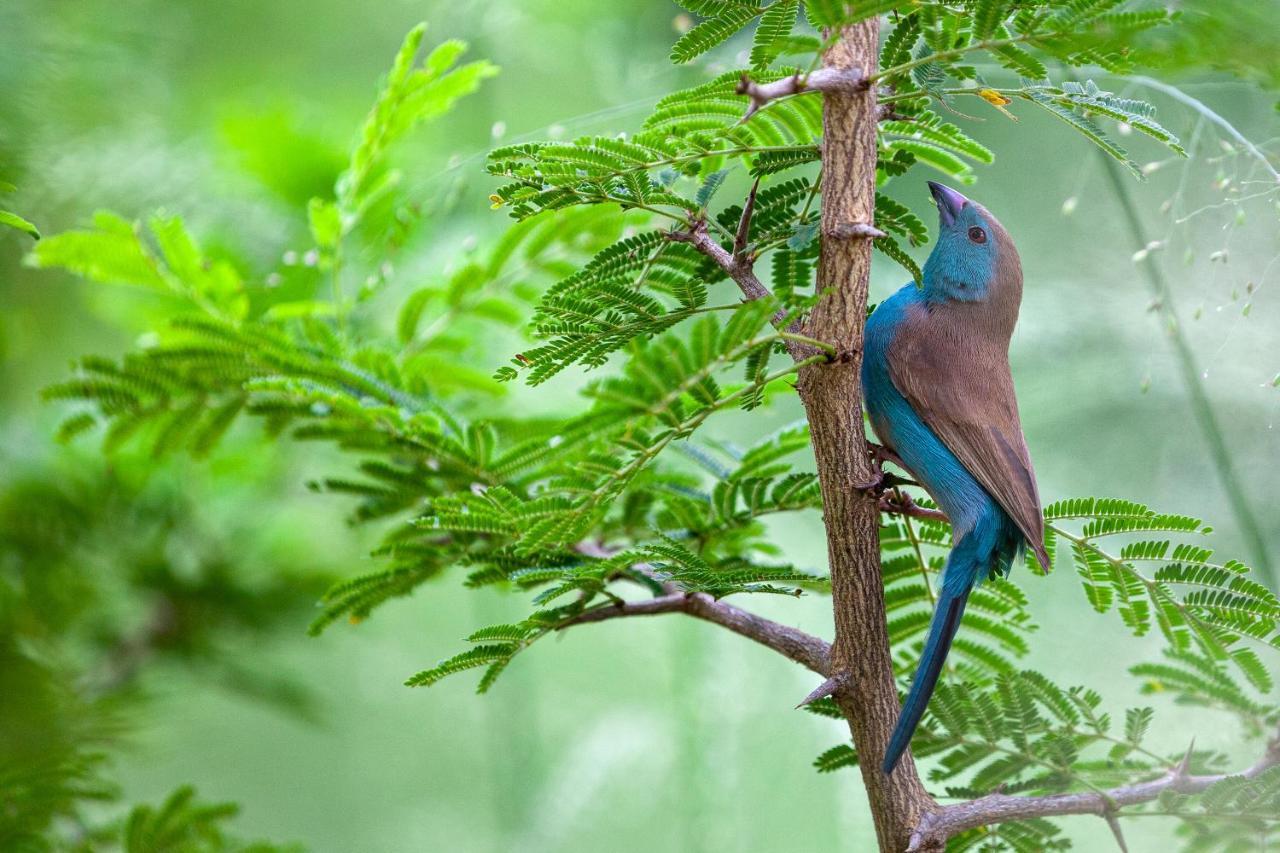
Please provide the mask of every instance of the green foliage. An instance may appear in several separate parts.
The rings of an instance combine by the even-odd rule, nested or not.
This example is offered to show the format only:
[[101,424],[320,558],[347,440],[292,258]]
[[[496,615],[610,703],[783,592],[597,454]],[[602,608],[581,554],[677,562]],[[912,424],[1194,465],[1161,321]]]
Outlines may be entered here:
[[497,68],[484,60],[457,66],[458,58],[468,49],[464,41],[450,40],[437,45],[418,64],[417,60],[426,27],[420,24],[408,33],[359,132],[358,141],[351,153],[349,163],[337,180],[333,200],[312,198],[308,210],[311,232],[317,246],[326,254],[335,253],[343,237],[357,225],[369,209],[391,190],[399,180],[399,173],[386,167],[387,154],[392,145],[423,123],[448,113],[460,99],[476,91],[481,82],[497,73]]
[[226,834],[222,825],[237,815],[239,808],[233,803],[202,804],[196,800],[196,790],[190,786],[183,786],[172,792],[158,807],[139,805],[130,812],[123,829],[122,847],[125,853],[275,853],[302,849],[297,847],[279,846],[263,842],[247,843],[237,842]]
[[690,61],[727,40],[760,14],[760,9],[749,3],[726,0],[719,3],[696,3],[697,8],[692,10],[710,16],[685,33],[672,48],[671,57],[673,62],[682,63]]
[[[35,225],[17,214],[0,208],[0,225],[22,232],[39,241],[41,235]],[[16,187],[0,179],[0,193],[13,191]]]
[[[1233,664],[1248,681],[1261,690],[1270,691],[1272,680],[1248,643],[1280,648],[1280,601],[1268,589],[1247,576],[1248,568],[1237,561],[1213,562],[1213,552],[1194,542],[1174,542],[1168,539],[1134,539],[1112,555],[1100,543],[1116,535],[1128,538],[1149,534],[1205,535],[1210,530],[1197,519],[1179,515],[1159,514],[1138,503],[1110,499],[1079,499],[1054,503],[1044,510],[1054,536],[1070,543],[1073,560],[1090,604],[1101,613],[1115,608],[1127,626],[1139,636],[1156,627],[1172,648],[1179,653],[1194,651],[1210,660]],[[1085,521],[1079,534],[1067,530],[1061,523]]]
[[796,22],[799,9],[799,0],[776,0],[763,14],[755,34],[750,59],[754,69],[766,69],[782,52],[785,42]]
[[1203,851],[1248,851],[1265,849],[1273,843],[1276,836],[1275,816],[1280,808],[1280,767],[1272,767],[1250,778],[1243,776],[1230,776],[1212,785],[1199,798],[1171,793],[1162,798],[1161,805],[1182,819],[1178,834],[1187,841],[1186,849],[1195,853]]
[[967,831],[950,839],[948,843],[948,851],[994,851],[1007,850],[1016,853],[1037,853],[1041,851],[1064,850],[1072,848],[1069,839],[1063,837],[1061,827],[1045,818],[1021,821],[1014,821]]
[[[0,650],[0,766],[5,806],[0,812],[0,849],[104,849],[121,839],[122,827],[104,820],[121,796],[112,774],[113,758],[129,735],[136,701],[150,665],[181,668],[204,682],[308,720],[315,718],[314,694],[293,680],[281,677],[245,651],[270,633],[303,617],[307,608],[298,591],[323,589],[327,576],[320,570],[307,574],[270,562],[258,578],[241,567],[251,549],[227,553],[227,544],[211,540],[204,519],[186,496],[155,482],[144,488],[111,474],[71,476],[64,470],[41,469],[13,479],[0,494]],[[232,844],[186,845],[187,819],[162,810],[141,826],[127,849],[251,849]],[[222,530],[230,544],[239,531]]]

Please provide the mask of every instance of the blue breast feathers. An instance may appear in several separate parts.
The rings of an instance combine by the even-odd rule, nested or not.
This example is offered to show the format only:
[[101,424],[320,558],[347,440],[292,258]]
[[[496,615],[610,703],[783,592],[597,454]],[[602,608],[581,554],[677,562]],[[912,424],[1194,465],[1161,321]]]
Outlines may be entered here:
[[1002,537],[1006,528],[1015,529],[1012,520],[915,411],[893,383],[889,368],[889,349],[898,330],[915,311],[926,310],[927,295],[910,283],[880,304],[867,321],[862,376],[866,406],[877,434],[904,462],[912,475],[921,483],[951,520],[956,541],[978,526],[998,528]]

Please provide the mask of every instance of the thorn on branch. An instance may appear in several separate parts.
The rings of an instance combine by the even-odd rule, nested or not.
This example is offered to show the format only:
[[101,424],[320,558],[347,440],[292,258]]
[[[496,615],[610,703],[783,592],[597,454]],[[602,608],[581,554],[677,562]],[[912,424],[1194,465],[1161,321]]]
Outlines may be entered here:
[[1190,776],[1190,764],[1194,750],[1195,738],[1193,737],[1190,742],[1186,752],[1177,766],[1171,773],[1171,786],[1174,790],[1178,790]]
[[868,223],[845,223],[836,226],[829,231],[829,236],[838,239],[867,238],[875,239],[887,236],[885,232]]
[[824,681],[804,698],[795,708],[802,708],[814,702],[832,695],[843,686],[847,678],[847,674],[842,672],[831,676]]
[[1106,810],[1103,816],[1109,827],[1122,853],[1128,853],[1128,849],[1115,808],[1111,807]]

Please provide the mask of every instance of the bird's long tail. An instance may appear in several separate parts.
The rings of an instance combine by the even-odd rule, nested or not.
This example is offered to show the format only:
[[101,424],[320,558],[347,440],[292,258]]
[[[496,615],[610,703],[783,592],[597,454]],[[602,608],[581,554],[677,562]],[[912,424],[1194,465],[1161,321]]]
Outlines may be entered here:
[[883,764],[885,774],[892,772],[905,751],[934,691],[963,614],[972,588],[991,571],[994,560],[1003,563],[997,570],[1007,570],[1008,544],[999,541],[1004,533],[999,523],[990,525],[980,524],[957,542],[948,559],[927,638],[918,667],[889,744]]
[[922,656],[890,741],[883,764],[884,773],[891,773],[905,751],[933,693],[966,605],[970,586],[951,594],[944,586],[939,596]]

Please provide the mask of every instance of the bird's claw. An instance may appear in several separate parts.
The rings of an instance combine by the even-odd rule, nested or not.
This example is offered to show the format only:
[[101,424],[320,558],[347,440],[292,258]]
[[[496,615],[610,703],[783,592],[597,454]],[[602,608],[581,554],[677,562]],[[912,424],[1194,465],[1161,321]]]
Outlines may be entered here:
[[879,498],[879,504],[881,511],[890,513],[906,515],[913,515],[919,508],[915,501],[908,493],[896,489],[891,492],[883,493]]
[[885,472],[877,466],[873,471],[871,479],[861,482],[856,482],[853,484],[855,489],[860,492],[878,497],[882,495],[886,488],[885,482],[888,476]]
[[899,456],[891,449],[887,446],[874,443],[869,443],[868,445],[873,459],[877,466],[882,468],[884,463],[891,463],[900,468],[906,471],[906,467]]

